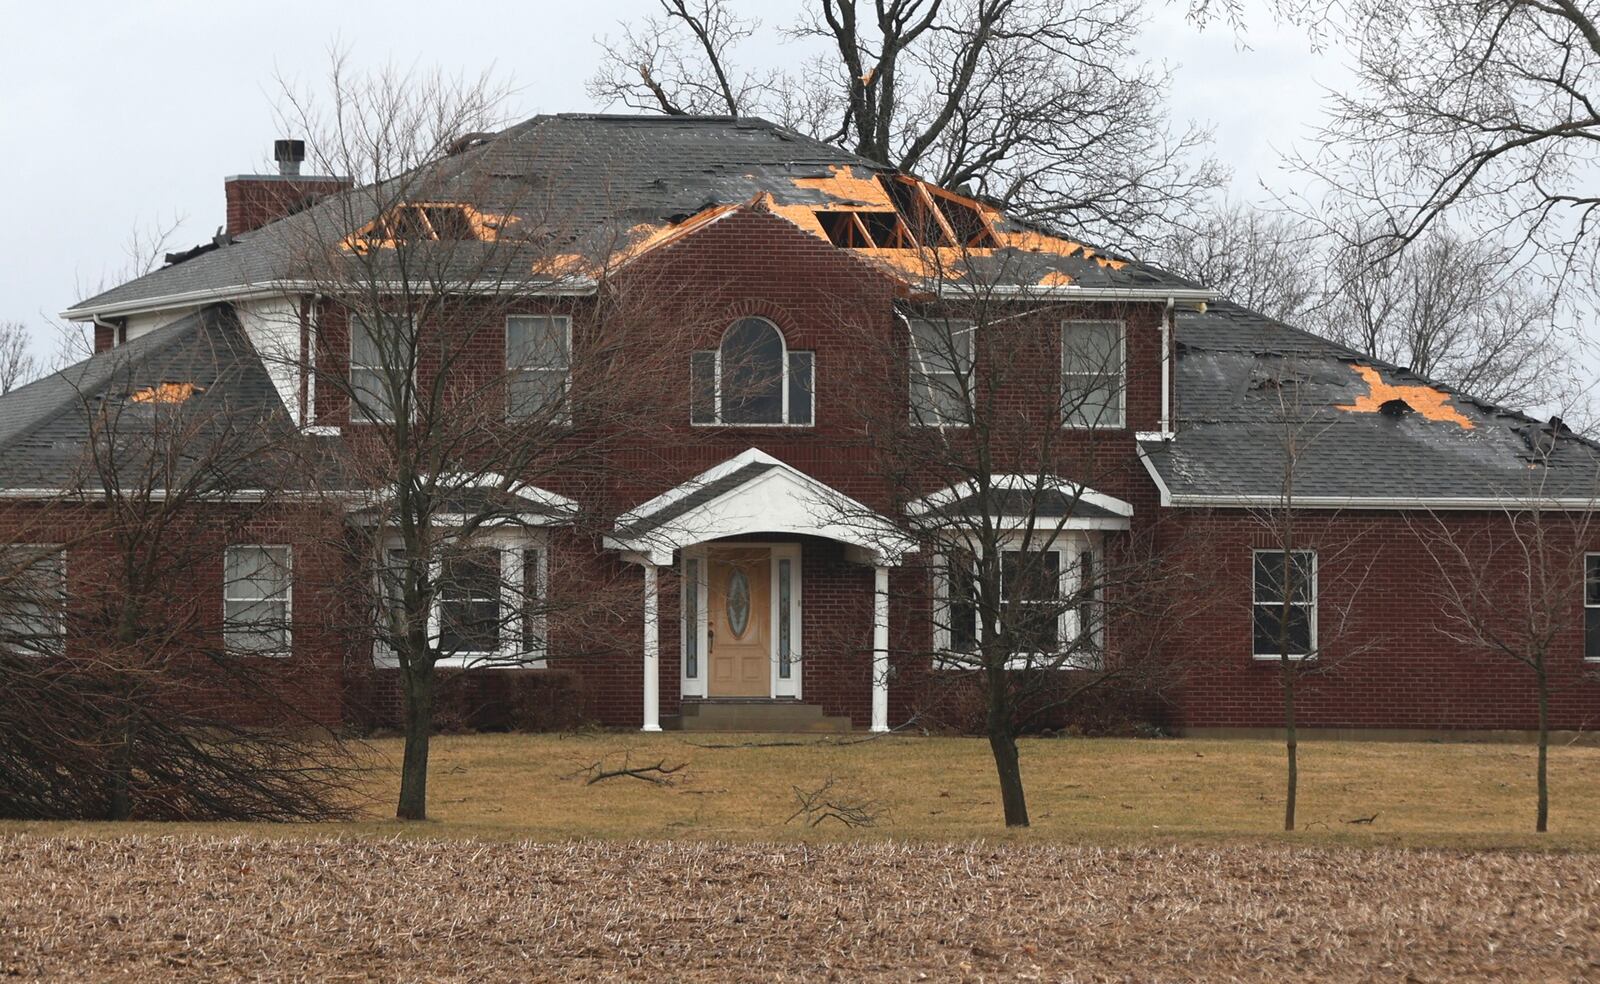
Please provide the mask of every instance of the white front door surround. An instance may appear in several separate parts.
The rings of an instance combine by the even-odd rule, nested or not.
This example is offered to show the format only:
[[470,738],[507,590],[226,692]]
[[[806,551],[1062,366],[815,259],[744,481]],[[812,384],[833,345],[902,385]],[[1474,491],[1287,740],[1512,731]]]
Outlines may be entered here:
[[767,609],[770,663],[768,698],[802,698],[803,652],[802,612],[803,608],[802,545],[795,542],[737,542],[702,544],[683,549],[678,566],[681,586],[680,615],[680,693],[687,698],[712,698],[710,664],[716,646],[711,629],[711,578],[713,574],[712,553],[720,545],[769,551],[770,588]]
[[794,540],[763,540],[761,535],[820,537],[844,544],[847,558],[873,568],[871,687],[872,730],[888,731],[888,569],[916,547],[890,520],[776,458],[752,448],[628,511],[605,542],[643,570],[643,730],[660,731],[660,657],[659,570],[674,565],[680,574],[680,693],[685,698],[708,697],[711,645],[708,622],[710,552],[717,544],[770,550],[770,684],[767,699],[799,699],[803,696],[802,546]]

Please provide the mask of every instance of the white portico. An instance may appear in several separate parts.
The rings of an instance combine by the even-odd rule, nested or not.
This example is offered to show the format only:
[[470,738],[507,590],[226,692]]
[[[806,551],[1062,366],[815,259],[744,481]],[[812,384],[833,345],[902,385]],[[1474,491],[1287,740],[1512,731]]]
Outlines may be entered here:
[[680,692],[686,698],[801,699],[804,668],[802,546],[797,537],[818,537],[840,543],[848,560],[874,569],[873,644],[871,729],[888,731],[888,571],[915,547],[889,519],[771,455],[752,448],[629,510],[605,544],[642,566],[644,587],[643,729],[660,730],[660,673],[661,645],[659,570],[676,564],[682,577]]

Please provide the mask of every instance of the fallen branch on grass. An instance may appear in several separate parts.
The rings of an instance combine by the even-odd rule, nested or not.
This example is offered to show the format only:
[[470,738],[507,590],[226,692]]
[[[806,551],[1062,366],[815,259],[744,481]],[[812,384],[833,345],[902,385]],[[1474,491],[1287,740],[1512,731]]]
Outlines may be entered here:
[[1372,816],[1353,818],[1342,821],[1347,824],[1372,824],[1376,819],[1379,814],[1375,812]]
[[807,826],[816,827],[830,818],[850,828],[875,827],[880,820],[881,808],[876,802],[841,789],[836,777],[830,775],[819,787],[808,792],[797,787],[792,787],[800,807],[785,820],[786,824],[803,817]]
[[586,785],[591,786],[603,781],[623,777],[633,778],[660,786],[670,786],[674,784],[682,771],[690,764],[684,761],[669,766],[664,758],[652,764],[635,766],[631,762],[631,753],[625,751],[620,766],[611,767],[605,758],[581,767],[563,778],[573,779],[583,777]]

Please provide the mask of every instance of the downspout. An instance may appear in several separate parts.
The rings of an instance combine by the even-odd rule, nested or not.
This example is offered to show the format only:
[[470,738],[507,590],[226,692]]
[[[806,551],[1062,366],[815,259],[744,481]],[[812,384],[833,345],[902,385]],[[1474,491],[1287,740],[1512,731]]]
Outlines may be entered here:
[[1176,301],[1174,296],[1168,296],[1162,316],[1161,329],[1161,342],[1162,346],[1161,365],[1162,405],[1160,423],[1160,432],[1162,440],[1170,440],[1173,436],[1171,409],[1171,359],[1172,321]]
[[101,315],[91,315],[92,323],[97,326],[109,328],[111,335],[111,347],[114,348],[118,346],[120,342],[120,326],[113,322],[102,320]]

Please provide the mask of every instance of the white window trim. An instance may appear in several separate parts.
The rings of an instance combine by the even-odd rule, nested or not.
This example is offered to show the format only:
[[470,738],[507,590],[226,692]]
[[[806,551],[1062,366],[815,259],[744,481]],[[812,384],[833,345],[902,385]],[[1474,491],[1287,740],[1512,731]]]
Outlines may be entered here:
[[1587,610],[1600,610],[1600,603],[1591,604],[1588,600],[1588,577],[1591,558],[1600,559],[1600,552],[1584,552],[1582,593],[1583,606],[1586,612],[1584,629],[1585,637],[1582,645],[1583,655],[1583,662],[1594,664],[1600,662],[1600,656],[1592,657],[1588,655],[1587,638]]
[[[818,415],[818,360],[816,350],[791,350],[782,329],[770,319],[756,315],[749,315],[737,319],[724,330],[713,352],[713,419],[709,421],[694,421],[691,407],[690,422],[692,427],[788,428],[815,428]],[[727,335],[739,322],[748,319],[764,321],[777,333],[781,348],[780,360],[782,383],[782,420],[778,422],[729,422],[722,419],[722,347]],[[791,422],[791,377],[790,354],[811,354],[812,393],[811,421],[805,423]],[[693,363],[691,354],[691,388],[693,384]]]
[[[555,419],[568,420],[569,414],[566,408],[570,403],[570,392],[572,379],[573,333],[573,318],[569,315],[538,314],[524,313],[507,315],[503,343],[505,369],[508,375],[535,372],[554,372],[556,367],[542,366],[511,366],[510,328],[512,320],[520,318],[542,318],[563,323],[566,345],[566,364],[563,368],[562,394],[563,406],[562,411]],[[527,418],[528,414],[513,413],[510,404],[510,395],[508,390],[507,399],[507,420],[514,421]]]
[[[387,366],[355,362],[355,345],[356,335],[354,322],[359,320],[365,323],[365,319],[357,312],[348,312],[346,317],[348,342],[347,346],[346,381],[350,390],[350,396],[347,416],[351,424],[375,424],[380,425],[397,423],[398,417],[396,408],[390,407],[388,416],[382,417],[369,416],[359,405],[355,397],[354,371],[358,368],[367,372],[375,372],[386,379],[389,371]],[[384,313],[384,317],[405,317],[411,324],[412,333],[416,333],[415,316]],[[415,367],[413,367],[411,388],[415,389]],[[413,415],[417,409],[413,400]]]
[[[224,549],[223,586],[223,625],[225,649],[237,655],[276,658],[286,658],[292,655],[294,635],[293,627],[294,551],[292,545],[279,543],[241,543],[228,545]],[[286,579],[284,598],[284,648],[277,650],[234,650],[225,646],[228,626],[228,606],[230,602],[253,602],[271,599],[243,599],[230,596],[226,555],[228,551],[245,549],[272,550],[284,550],[286,562],[284,568]]]
[[1255,596],[1255,568],[1259,554],[1279,554],[1287,552],[1273,548],[1253,548],[1251,555],[1250,577],[1251,595],[1250,647],[1253,660],[1276,662],[1286,658],[1291,661],[1315,660],[1318,647],[1318,619],[1320,584],[1320,561],[1317,551],[1312,548],[1297,548],[1287,553],[1310,554],[1312,563],[1311,574],[1311,597],[1309,602],[1290,602],[1297,607],[1309,607],[1309,653],[1283,655],[1278,653],[1261,654],[1255,653],[1254,624],[1255,609],[1270,604],[1276,606],[1283,602],[1259,603]]
[[[1086,318],[1065,320],[1061,327],[1061,348],[1058,360],[1058,378],[1063,404],[1058,412],[1062,413],[1062,425],[1064,429],[1082,431],[1101,431],[1122,430],[1127,428],[1127,394],[1129,374],[1127,358],[1127,324],[1125,320],[1112,318]],[[1117,391],[1117,410],[1114,422],[1100,421],[1088,424],[1071,422],[1068,418],[1065,395],[1067,377],[1087,379],[1098,378],[1103,373],[1068,373],[1065,366],[1067,333],[1076,325],[1116,325],[1118,330],[1119,360],[1119,385]]]
[[[916,344],[915,335],[915,326],[918,322],[935,323],[929,319],[908,319],[906,323],[910,353],[908,383],[908,411],[910,423],[915,426],[942,429],[964,429],[970,427],[970,421],[956,420],[925,420],[918,410],[915,396],[919,377],[944,376],[954,376],[960,373],[942,370],[929,371]],[[938,323],[949,326],[952,338],[958,333],[965,334],[969,374],[974,372],[976,364],[976,324],[970,321],[946,319]],[[968,406],[967,410],[971,413],[972,407]]]
[[[545,613],[538,613],[533,630],[538,642],[530,648],[523,636],[522,619],[508,614],[517,610],[527,591],[524,552],[536,550],[538,569],[533,572],[536,597],[548,598],[550,552],[549,537],[541,533],[518,530],[484,530],[474,535],[466,546],[496,549],[499,555],[501,603],[500,648],[493,652],[467,652],[439,658],[434,665],[439,668],[479,668],[546,669],[549,657],[548,619]],[[437,645],[441,632],[443,601],[436,590],[429,614],[428,630],[431,644]],[[373,664],[380,668],[397,668],[399,660],[382,639],[374,639]],[[388,552],[401,546],[399,537],[388,537],[380,544],[382,556],[386,562]],[[442,567],[442,561],[436,557],[430,564],[430,577],[437,585]],[[380,602],[387,601],[381,571],[376,585]]]
[[[934,668],[960,670],[973,668],[970,655],[952,650],[950,623],[950,591],[947,555],[933,555],[934,598],[933,640],[935,653]],[[1080,571],[1075,559],[1086,550],[1093,554],[1098,572],[1103,556],[1103,538],[1086,531],[1064,530],[1053,533],[1053,541],[1048,547],[1031,549],[1057,554],[1060,598],[1076,597],[1080,587]],[[1058,670],[1100,669],[1075,655],[1063,658],[1035,653],[1013,655],[1005,668],[1012,670],[1043,668]],[[1076,641],[1080,628],[1079,614],[1076,605],[1064,606],[1058,617],[1058,639]],[[1009,534],[1002,551],[1023,550],[1025,537],[1022,533]],[[1033,539],[1052,536],[1050,531],[1035,531]],[[1036,660],[1049,658],[1049,666],[1039,667]],[[1103,650],[1103,631],[1097,630],[1097,634]],[[975,612],[975,634],[979,629],[976,621],[982,615]],[[1097,589],[1096,597],[1103,600],[1102,589]]]
[[[4,549],[35,552],[39,555],[36,559],[42,559],[46,556],[60,556],[60,609],[54,614],[55,630],[53,634],[64,643],[67,629],[67,617],[68,559],[66,545],[58,543],[19,543],[4,545]],[[25,655],[33,655],[43,658],[54,654],[43,652],[30,652],[25,649],[12,650]]]

